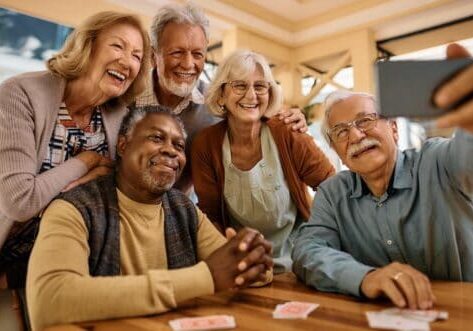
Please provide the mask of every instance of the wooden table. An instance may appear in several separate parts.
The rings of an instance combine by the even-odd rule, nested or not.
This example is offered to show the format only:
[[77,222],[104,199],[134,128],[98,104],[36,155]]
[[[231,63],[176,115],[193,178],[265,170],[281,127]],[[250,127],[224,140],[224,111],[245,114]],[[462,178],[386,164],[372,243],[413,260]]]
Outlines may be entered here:
[[[229,314],[235,317],[237,326],[236,330],[254,330],[275,331],[298,330],[337,330],[344,331],[369,329],[365,315],[365,311],[376,311],[393,306],[386,301],[364,302],[349,296],[319,292],[298,282],[293,274],[276,275],[271,286],[243,290],[238,292],[234,292],[198,298],[187,302],[178,309],[159,315],[146,317],[110,320],[98,322],[81,323],[77,325],[65,325],[48,328],[47,331],[78,331],[83,330],[106,331],[169,331],[168,321],[177,318],[202,316],[214,314]],[[473,283],[439,282],[434,282],[433,287],[437,300],[435,309],[448,311],[450,318],[446,321],[438,321],[431,324],[431,330],[473,330]],[[272,318],[272,312],[276,305],[288,301],[305,301],[319,303],[320,307],[310,314],[309,318],[305,320],[277,320]]]

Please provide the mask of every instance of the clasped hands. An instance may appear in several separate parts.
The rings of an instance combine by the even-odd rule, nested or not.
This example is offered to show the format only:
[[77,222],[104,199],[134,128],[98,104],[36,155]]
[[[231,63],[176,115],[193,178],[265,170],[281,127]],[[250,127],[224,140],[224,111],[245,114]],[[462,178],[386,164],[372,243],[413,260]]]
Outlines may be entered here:
[[205,260],[214,280],[215,292],[221,291],[233,288],[242,288],[257,282],[267,282],[267,275],[273,266],[273,261],[271,256],[272,246],[270,242],[264,239],[263,235],[254,229],[244,228],[237,232],[229,227],[226,232],[228,242],[214,252]]

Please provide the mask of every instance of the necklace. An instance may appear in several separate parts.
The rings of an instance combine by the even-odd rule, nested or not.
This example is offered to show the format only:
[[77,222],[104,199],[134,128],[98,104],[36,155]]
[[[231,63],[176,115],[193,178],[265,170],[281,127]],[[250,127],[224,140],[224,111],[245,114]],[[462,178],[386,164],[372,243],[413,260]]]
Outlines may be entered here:
[[91,124],[91,119],[89,119],[88,124],[84,126],[84,124],[76,122],[77,127],[83,131],[85,131],[90,128]]
[[[91,125],[93,115],[95,111],[95,108],[94,110],[90,116],[88,114],[85,119],[86,120],[79,121],[75,119],[73,119],[73,120],[78,128],[84,131],[90,127]],[[72,115],[71,118],[72,120]]]
[[101,110],[101,106],[97,106],[93,108],[92,109],[92,110],[84,116],[82,116],[82,120],[78,120],[78,119],[74,114],[74,116],[68,111],[70,117],[75,124],[77,128],[81,129],[83,131],[89,129],[92,123],[92,120],[96,112]]

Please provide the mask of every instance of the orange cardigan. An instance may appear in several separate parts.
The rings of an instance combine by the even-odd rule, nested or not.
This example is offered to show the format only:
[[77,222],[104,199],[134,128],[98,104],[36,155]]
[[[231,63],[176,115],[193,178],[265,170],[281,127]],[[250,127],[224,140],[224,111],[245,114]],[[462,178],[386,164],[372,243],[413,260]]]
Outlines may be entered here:
[[[265,122],[269,128],[278,150],[284,175],[293,201],[298,209],[298,216],[307,221],[310,214],[310,197],[307,190],[307,184],[315,190],[321,182],[336,172],[324,153],[315,144],[312,137],[306,134],[292,131],[290,127],[276,117]],[[227,130],[227,121],[224,120],[201,131],[196,137],[192,145],[191,154],[191,163],[193,183],[199,201],[198,206],[219,229],[223,232],[225,228],[229,226],[229,222],[223,194],[225,173],[223,164],[222,147],[225,134]]]

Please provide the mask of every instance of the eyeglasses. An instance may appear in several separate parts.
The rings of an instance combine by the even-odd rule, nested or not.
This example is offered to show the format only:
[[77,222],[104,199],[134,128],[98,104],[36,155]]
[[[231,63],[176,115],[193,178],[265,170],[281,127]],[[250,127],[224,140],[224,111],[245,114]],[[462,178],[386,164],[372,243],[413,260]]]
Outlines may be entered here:
[[348,139],[351,127],[354,127],[358,130],[364,133],[372,129],[376,126],[378,120],[384,118],[379,115],[375,113],[372,113],[356,119],[350,122],[337,124],[336,126],[332,128],[327,130],[327,132],[331,140],[336,143],[345,141]]
[[[238,95],[245,95],[251,85],[247,82],[242,80],[235,80],[225,83],[230,85],[232,89],[233,92]],[[255,81],[253,84],[253,89],[256,95],[264,95],[268,93],[270,87],[270,83],[265,81]]]

